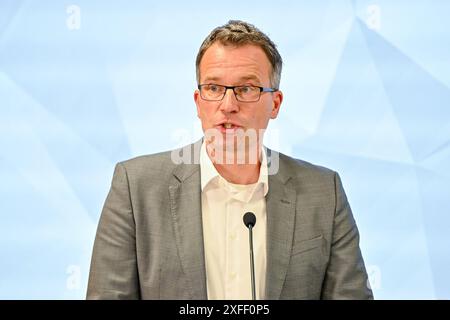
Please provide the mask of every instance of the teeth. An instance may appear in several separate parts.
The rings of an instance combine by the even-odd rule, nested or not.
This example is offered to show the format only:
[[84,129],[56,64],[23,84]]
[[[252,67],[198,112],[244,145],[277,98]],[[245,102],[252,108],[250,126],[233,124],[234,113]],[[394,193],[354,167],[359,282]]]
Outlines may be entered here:
[[232,124],[228,123],[225,123],[224,126],[226,129],[231,129],[232,128]]

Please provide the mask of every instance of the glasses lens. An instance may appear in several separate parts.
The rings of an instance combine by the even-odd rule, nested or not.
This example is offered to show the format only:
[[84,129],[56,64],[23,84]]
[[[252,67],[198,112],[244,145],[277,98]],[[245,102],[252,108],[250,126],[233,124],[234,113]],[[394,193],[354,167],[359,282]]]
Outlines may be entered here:
[[210,100],[221,100],[223,97],[225,88],[223,86],[211,84],[201,85],[201,94],[203,99]]
[[240,86],[235,88],[235,93],[238,100],[247,102],[251,102],[258,101],[260,96],[260,91],[259,87],[249,86]]

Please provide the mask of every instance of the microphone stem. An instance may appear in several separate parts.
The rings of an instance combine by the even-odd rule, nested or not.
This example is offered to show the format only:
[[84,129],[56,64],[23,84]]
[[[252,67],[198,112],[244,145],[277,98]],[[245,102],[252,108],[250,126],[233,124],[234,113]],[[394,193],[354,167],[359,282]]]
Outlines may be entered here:
[[253,227],[251,224],[249,227],[249,234],[250,254],[250,261],[251,275],[252,295],[252,300],[256,300],[255,287],[255,280],[254,263],[253,244],[253,233],[252,231]]

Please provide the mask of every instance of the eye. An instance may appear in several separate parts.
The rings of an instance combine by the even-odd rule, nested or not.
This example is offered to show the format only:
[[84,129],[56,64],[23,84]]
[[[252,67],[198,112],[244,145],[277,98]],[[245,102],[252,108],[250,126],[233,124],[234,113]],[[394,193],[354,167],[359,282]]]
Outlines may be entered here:
[[214,84],[210,84],[210,85],[205,86],[205,89],[213,93],[219,92],[220,91],[220,87],[219,86]]
[[254,86],[249,85],[247,86],[242,86],[236,87],[236,94],[243,95],[252,95],[258,93],[259,93],[259,88]]
[[250,86],[239,86],[241,87],[237,87],[236,90],[238,94],[244,94],[248,93],[252,91],[252,87]]

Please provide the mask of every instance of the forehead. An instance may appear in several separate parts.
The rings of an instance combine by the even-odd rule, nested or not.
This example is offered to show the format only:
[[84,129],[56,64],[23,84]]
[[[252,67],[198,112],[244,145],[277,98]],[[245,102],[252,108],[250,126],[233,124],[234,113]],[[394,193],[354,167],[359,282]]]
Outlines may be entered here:
[[263,49],[255,45],[245,45],[237,47],[232,45],[224,45],[219,43],[215,43],[205,51],[200,64],[201,83],[208,80],[213,80],[231,82],[236,82],[248,80],[254,80],[261,83],[267,83],[270,77],[271,65]]

